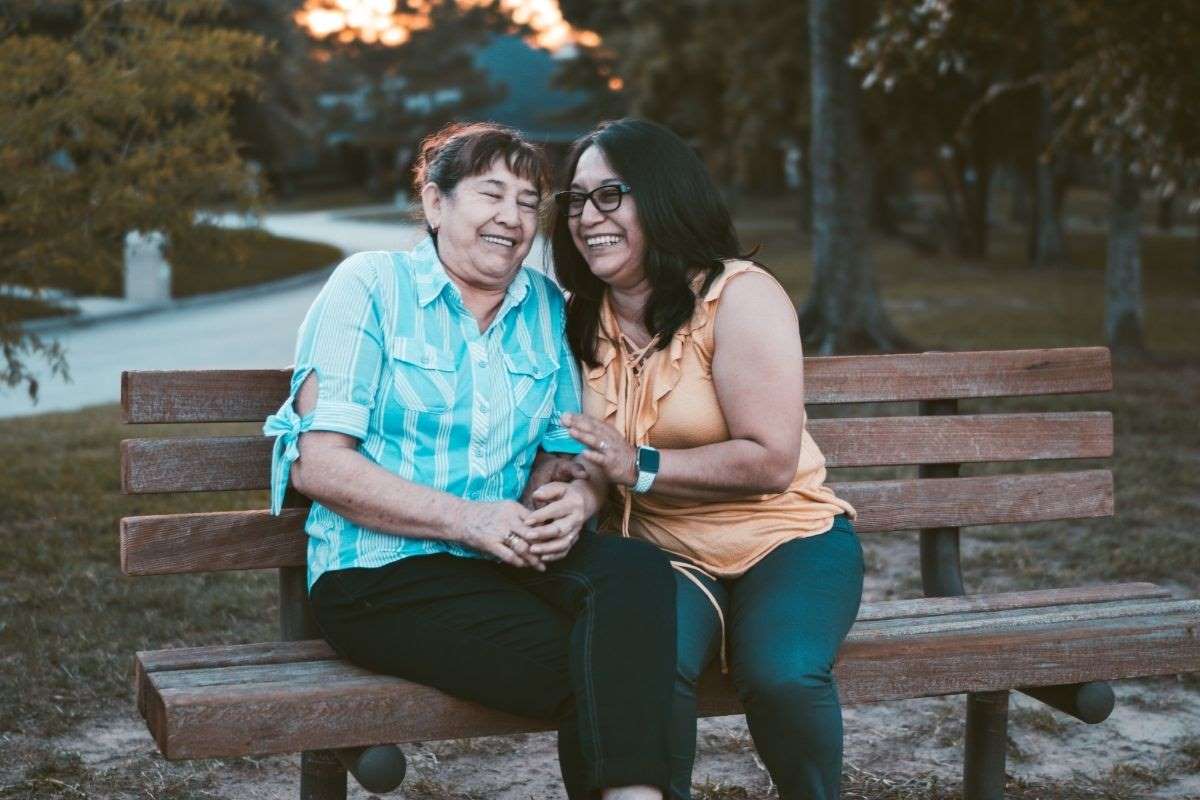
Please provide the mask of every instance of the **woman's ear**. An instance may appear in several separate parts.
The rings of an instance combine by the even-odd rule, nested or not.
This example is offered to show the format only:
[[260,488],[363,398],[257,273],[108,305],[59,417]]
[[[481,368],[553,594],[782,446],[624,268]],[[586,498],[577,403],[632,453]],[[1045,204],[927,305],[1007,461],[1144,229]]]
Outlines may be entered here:
[[421,196],[424,217],[429,227],[436,232],[440,226],[440,220],[444,198],[439,187],[434,182],[428,182],[422,187]]

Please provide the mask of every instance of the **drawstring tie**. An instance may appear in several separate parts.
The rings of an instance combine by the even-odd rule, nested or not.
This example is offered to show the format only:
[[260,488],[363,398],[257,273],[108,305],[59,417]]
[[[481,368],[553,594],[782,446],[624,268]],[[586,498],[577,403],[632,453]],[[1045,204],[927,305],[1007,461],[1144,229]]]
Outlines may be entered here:
[[276,413],[267,417],[262,430],[264,435],[276,437],[273,448],[270,491],[271,495],[271,514],[277,516],[281,513],[282,503],[287,489],[292,465],[299,457],[298,442],[300,434],[310,429],[313,419],[312,413],[302,418],[294,411],[293,398],[289,397]]

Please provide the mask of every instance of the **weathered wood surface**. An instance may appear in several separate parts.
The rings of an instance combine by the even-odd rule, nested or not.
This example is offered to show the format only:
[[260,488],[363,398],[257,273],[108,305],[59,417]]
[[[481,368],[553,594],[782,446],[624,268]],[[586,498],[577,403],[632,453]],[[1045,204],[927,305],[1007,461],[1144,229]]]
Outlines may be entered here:
[[1054,589],[1044,589],[949,597],[903,599],[862,604],[857,617],[859,623],[881,620],[909,618],[925,618],[945,615],[984,611],[994,611],[1098,603],[1121,600],[1152,599],[1170,599],[1170,591],[1150,583],[1134,582],[1128,583]]
[[240,511],[128,517],[121,520],[121,568],[126,575],[145,575],[253,569],[305,565],[307,542],[303,527],[308,514],[307,508],[287,508],[276,518],[267,511]]
[[[879,620],[858,622],[846,640],[835,668],[843,701],[849,705],[913,697],[1174,673],[1200,669],[1200,601],[1174,601],[1151,597],[1078,604],[945,613],[932,618],[898,618],[881,611]],[[293,752],[307,749],[512,733],[548,729],[546,723],[501,714],[400,679],[377,675],[339,661],[318,658],[310,643],[297,643],[298,661],[257,664],[235,652],[230,667],[139,669],[139,697],[145,698],[143,712],[160,747],[169,759]],[[740,713],[741,707],[727,678],[712,670],[702,683],[701,712],[705,715]],[[142,653],[143,664],[171,664],[170,657]],[[265,655],[278,660],[283,651],[276,648]]]
[[[997,351],[956,352],[862,356],[815,357],[805,359],[806,401],[813,404],[1038,395],[1106,391],[1112,390],[1111,361],[1106,347]],[[122,375],[122,404],[126,423],[260,421],[277,409],[289,393],[291,370],[131,371]]]
[[121,396],[124,423],[216,422],[221,421],[261,421],[276,411],[288,395],[292,370],[288,368],[271,370],[216,370],[126,371],[122,373]]
[[[1041,608],[1051,606],[1064,609],[1071,606],[1134,600],[1168,600],[1171,596],[1170,591],[1151,583],[1132,583],[1006,592],[955,597],[917,598],[863,603],[857,616],[858,623],[903,619],[928,619],[946,615],[978,612]],[[136,665],[150,673],[184,670],[275,664],[336,659],[335,651],[323,640],[294,641],[196,647],[140,652]]]
[[814,404],[999,397],[1112,391],[1111,357],[1105,347],[1084,347],[1024,350],[959,352],[936,352],[874,356],[841,356],[805,359],[805,402]]
[[[1112,515],[1112,475],[1107,469],[1080,472],[914,480],[868,481],[831,484],[838,495],[847,499],[860,511],[856,526],[860,533],[1084,518]],[[306,543],[303,528],[308,510],[295,507],[274,518],[265,510],[128,517],[121,520],[121,565],[128,576],[247,569],[305,565]]]
[[[1066,413],[817,419],[809,421],[809,428],[831,468],[844,467],[1110,457],[1112,453],[1112,417],[1108,412],[1076,412]],[[122,441],[122,490],[126,493],[185,492],[259,489],[268,488],[273,440],[262,436],[198,438],[136,439]]]

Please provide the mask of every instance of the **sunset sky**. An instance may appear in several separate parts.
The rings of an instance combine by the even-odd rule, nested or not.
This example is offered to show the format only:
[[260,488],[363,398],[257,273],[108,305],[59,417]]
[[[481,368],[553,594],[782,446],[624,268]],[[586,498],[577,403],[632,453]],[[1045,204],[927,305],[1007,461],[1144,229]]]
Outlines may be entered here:
[[[430,26],[430,9],[436,4],[433,0],[306,0],[304,7],[295,14],[295,21],[317,37],[335,36],[342,42],[358,40],[392,46],[403,45],[410,37],[412,32]],[[594,46],[601,40],[594,32],[574,28],[563,19],[557,0],[494,0],[517,24],[527,24],[533,29],[532,44],[554,51],[572,43]],[[491,4],[492,0],[448,0],[466,8]]]

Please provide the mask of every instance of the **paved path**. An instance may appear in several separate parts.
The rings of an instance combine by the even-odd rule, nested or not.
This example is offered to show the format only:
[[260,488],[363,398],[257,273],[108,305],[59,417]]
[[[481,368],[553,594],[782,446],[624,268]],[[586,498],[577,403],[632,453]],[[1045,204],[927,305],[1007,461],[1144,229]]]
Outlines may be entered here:
[[[66,349],[73,383],[40,374],[40,401],[34,406],[22,390],[0,389],[0,418],[70,410],[120,400],[120,373],[124,370],[235,368],[274,368],[291,364],[297,328],[320,287],[319,282],[275,293],[109,321],[46,335],[59,340]],[[406,249],[422,235],[418,226],[356,222],[344,218],[341,211],[267,215],[262,226],[273,234],[330,243],[346,252],[380,249]]]

